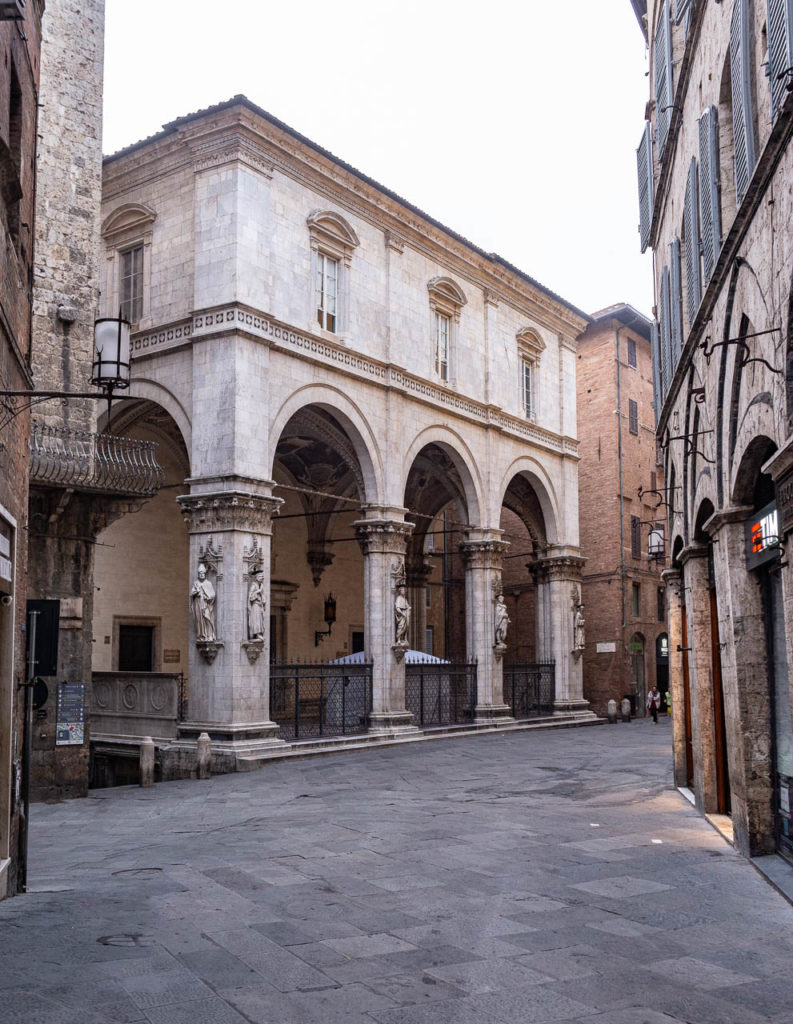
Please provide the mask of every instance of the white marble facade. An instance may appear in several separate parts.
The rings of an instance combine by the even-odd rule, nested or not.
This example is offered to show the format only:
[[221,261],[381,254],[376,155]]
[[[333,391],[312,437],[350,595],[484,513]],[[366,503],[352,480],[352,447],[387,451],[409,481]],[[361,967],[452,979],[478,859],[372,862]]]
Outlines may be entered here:
[[[185,638],[189,653],[190,719],[182,731],[187,739],[206,729],[217,743],[252,751],[275,741],[268,711],[269,629],[273,523],[300,498],[309,503],[338,488],[356,555],[363,562],[360,580],[348,580],[374,671],[373,728],[390,734],[411,725],[404,698],[404,666],[394,647],[394,584],[410,550],[411,535],[437,513],[441,498],[422,497],[427,514],[416,520],[408,483],[418,462],[452,478],[448,493],[462,532],[458,540],[465,567],[465,654],[478,662],[478,718],[506,719],[501,683],[501,650],[495,651],[494,611],[504,550],[499,518],[509,488],[526,507],[526,523],[534,545],[539,655],[556,661],[557,711],[586,713],[569,605],[570,586],[580,577],[575,389],[575,339],[587,322],[584,314],[506,263],[479,250],[240,97],[168,125],[161,134],[106,159],[104,173],[104,305],[111,313],[123,298],[124,252],[142,250],[141,302],[133,329],[133,394],[168,414],[184,441],[191,469],[178,499],[191,536],[184,578],[192,583],[203,564],[216,592],[214,640],[197,643],[184,593]],[[266,628],[260,651],[248,645],[248,593],[256,574],[262,574]],[[336,281],[335,319],[319,323],[317,289],[323,259],[331,262]],[[287,444],[300,422],[303,448],[315,446],[310,481]],[[315,586],[334,558],[320,540],[308,545]],[[448,355],[439,360],[436,343],[437,315],[448,332]],[[527,415],[523,363],[530,362],[531,407]],[[320,466],[320,445],[332,463]]]

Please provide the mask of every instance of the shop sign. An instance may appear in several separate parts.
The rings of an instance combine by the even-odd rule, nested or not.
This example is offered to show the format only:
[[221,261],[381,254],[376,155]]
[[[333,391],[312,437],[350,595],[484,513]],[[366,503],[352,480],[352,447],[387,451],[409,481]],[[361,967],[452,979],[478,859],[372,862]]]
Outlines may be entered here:
[[598,642],[596,645],[596,653],[616,653],[616,642]]
[[84,741],[85,697],[85,683],[60,683],[58,687],[56,727],[56,745],[82,745]]
[[10,583],[13,582],[13,566],[11,558],[11,550],[10,539],[0,532],[0,579],[4,580]]
[[779,550],[779,520],[776,502],[771,502],[763,508],[754,513],[746,523],[746,561],[748,569],[754,569],[778,558]]

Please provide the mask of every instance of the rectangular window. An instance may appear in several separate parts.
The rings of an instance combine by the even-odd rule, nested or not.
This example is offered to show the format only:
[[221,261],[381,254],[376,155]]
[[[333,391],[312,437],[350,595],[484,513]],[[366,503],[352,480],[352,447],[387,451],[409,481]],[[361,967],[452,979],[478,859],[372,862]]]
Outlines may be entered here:
[[431,609],[431,588],[428,584],[425,588],[425,605],[426,609]]
[[121,317],[134,324],[141,319],[143,300],[143,246],[141,245],[121,253],[120,299]]
[[436,372],[440,379],[444,381],[449,381],[449,347],[451,322],[450,317],[435,311],[435,340],[436,358],[435,362]]
[[433,532],[429,532],[426,537],[426,545],[425,550],[429,552],[435,549],[435,537]]
[[143,672],[152,672],[153,668],[154,626],[142,625],[119,625],[118,671]]
[[434,640],[434,627],[429,626],[425,630],[425,653],[433,656]]
[[627,338],[627,356],[628,366],[632,368],[637,368],[637,349],[635,340],[631,338]]
[[631,434],[638,435],[638,406],[636,401],[629,399],[629,430]]
[[650,488],[653,492],[657,490],[657,474],[655,471],[651,471],[650,476]]
[[635,516],[631,516],[631,554],[632,558],[637,559],[641,558],[641,521],[639,517]]
[[533,395],[533,364],[523,359],[522,364],[522,404],[525,415],[529,418],[533,418],[535,414]]
[[339,261],[321,253],[318,255],[317,302],[317,319],[320,326],[327,331],[335,333],[337,324],[338,280]]
[[634,582],[632,585],[632,613],[633,617],[638,618],[640,615],[640,601],[641,591],[640,584]]
[[657,617],[659,622],[665,622],[665,588],[659,586],[657,593]]

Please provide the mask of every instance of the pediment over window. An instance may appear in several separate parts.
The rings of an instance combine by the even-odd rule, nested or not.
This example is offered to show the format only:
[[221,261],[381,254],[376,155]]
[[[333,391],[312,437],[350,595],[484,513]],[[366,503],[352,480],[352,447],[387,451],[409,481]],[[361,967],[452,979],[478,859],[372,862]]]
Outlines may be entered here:
[[307,222],[312,242],[312,248],[321,249],[336,258],[343,259],[348,263],[354,249],[360,244],[358,236],[350,224],[338,213],[331,211],[314,210],[307,218]]
[[430,294],[430,300],[433,305],[450,307],[456,314],[466,304],[467,300],[463,290],[449,277],[438,276],[433,278],[428,282],[427,287]]
[[143,234],[151,231],[151,227],[158,214],[150,208],[140,204],[129,203],[121,206],[108,215],[102,225],[102,236],[107,241],[111,241],[118,236],[126,236],[132,234]]
[[545,343],[539,335],[532,328],[526,327],[517,333],[516,337],[519,351],[522,356],[530,361],[537,361],[546,347]]

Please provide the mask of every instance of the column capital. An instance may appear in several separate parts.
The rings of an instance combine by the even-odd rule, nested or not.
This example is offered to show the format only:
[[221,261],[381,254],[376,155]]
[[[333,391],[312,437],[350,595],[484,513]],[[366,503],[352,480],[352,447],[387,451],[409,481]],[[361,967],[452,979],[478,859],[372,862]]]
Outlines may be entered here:
[[530,572],[536,579],[549,582],[560,581],[580,581],[583,567],[586,561],[585,557],[570,555],[545,557],[537,560],[529,565]]
[[405,566],[406,582],[408,586],[419,587],[425,586],[428,579],[434,570],[433,565],[429,562],[422,559],[421,561],[406,560]]
[[385,519],[373,519],[367,518],[353,523],[358,542],[364,555],[368,555],[377,553],[398,555],[404,557],[407,541],[414,529],[414,525],[403,520]]
[[678,560],[683,567],[690,561],[700,559],[707,558],[708,554],[708,545],[695,542],[682,549],[678,556]]
[[703,529],[710,537],[716,537],[723,527],[736,523],[742,523],[752,515],[753,511],[752,506],[733,506],[716,511],[704,524]]
[[504,554],[510,546],[509,542],[502,540],[503,531],[493,531],[488,534],[477,536],[468,535],[464,541],[459,544],[459,550],[466,566],[471,568],[492,569],[501,569]]
[[273,517],[283,503],[283,499],[248,492],[224,490],[215,492],[204,492],[176,497],[191,534],[218,533],[233,531],[244,531],[262,534],[271,534]]

